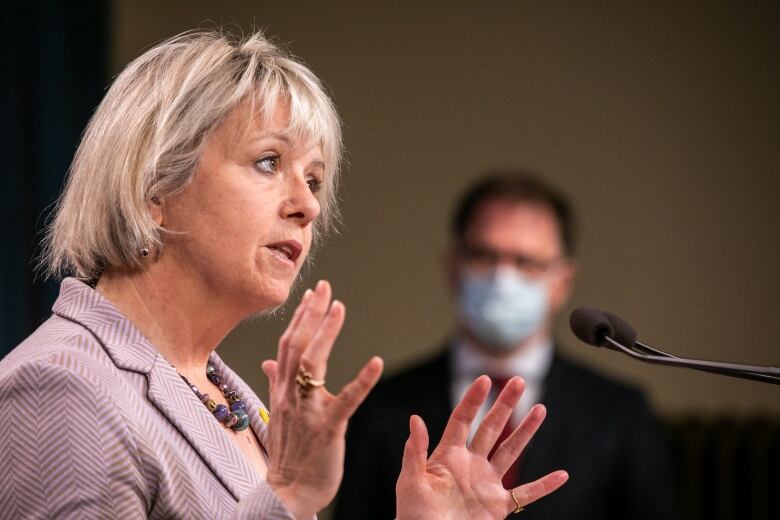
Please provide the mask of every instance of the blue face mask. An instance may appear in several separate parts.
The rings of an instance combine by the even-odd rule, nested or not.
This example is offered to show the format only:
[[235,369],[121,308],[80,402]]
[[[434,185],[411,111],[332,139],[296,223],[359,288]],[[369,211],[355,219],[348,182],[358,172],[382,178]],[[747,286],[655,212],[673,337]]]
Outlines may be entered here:
[[514,269],[508,268],[499,268],[490,273],[484,274],[465,270],[462,276],[459,305],[459,316],[474,336],[487,347],[504,352],[510,351],[517,345],[527,339],[542,326],[548,309],[549,292],[543,280],[531,280]]

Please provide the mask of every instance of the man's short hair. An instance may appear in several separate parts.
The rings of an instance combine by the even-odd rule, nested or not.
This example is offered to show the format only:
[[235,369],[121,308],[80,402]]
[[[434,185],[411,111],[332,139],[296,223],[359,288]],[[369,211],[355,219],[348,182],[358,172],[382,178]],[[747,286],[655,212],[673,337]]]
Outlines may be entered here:
[[559,227],[562,249],[565,256],[573,257],[575,241],[575,227],[573,211],[567,197],[555,187],[543,181],[536,174],[523,170],[494,170],[487,173],[463,193],[456,207],[451,223],[451,231],[455,242],[461,242],[479,207],[486,202],[497,200],[511,203],[536,204],[549,208],[555,217]]

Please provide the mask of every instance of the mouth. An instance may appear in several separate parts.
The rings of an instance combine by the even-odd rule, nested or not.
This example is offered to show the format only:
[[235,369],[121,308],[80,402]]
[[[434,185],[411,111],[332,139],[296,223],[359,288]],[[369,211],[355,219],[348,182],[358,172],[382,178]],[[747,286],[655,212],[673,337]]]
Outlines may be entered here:
[[288,240],[273,243],[265,246],[279,256],[288,260],[294,264],[300,256],[302,251],[302,247],[300,243],[294,240]]

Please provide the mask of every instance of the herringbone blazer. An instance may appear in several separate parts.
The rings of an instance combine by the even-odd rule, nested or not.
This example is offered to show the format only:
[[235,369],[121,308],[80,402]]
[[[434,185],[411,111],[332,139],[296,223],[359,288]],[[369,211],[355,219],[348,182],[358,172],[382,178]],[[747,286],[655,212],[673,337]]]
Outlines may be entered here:
[[[251,467],[233,441],[172,367],[120,311],[89,286],[73,278],[64,279],[50,318],[0,362],[0,518],[144,518],[221,519],[234,518],[285,519],[292,518],[275,493]],[[265,445],[267,429],[258,412],[264,406],[253,391],[213,353],[211,361],[246,401],[253,432]]]

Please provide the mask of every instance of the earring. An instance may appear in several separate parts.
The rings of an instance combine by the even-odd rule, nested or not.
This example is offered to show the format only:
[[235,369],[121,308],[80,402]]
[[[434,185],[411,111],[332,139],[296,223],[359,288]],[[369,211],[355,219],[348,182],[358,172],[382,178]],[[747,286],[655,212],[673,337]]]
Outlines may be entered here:
[[150,251],[148,247],[144,247],[139,250],[139,255],[142,257],[146,257],[149,255]]

